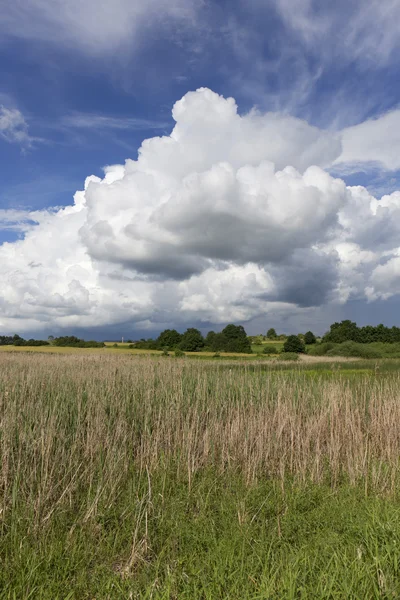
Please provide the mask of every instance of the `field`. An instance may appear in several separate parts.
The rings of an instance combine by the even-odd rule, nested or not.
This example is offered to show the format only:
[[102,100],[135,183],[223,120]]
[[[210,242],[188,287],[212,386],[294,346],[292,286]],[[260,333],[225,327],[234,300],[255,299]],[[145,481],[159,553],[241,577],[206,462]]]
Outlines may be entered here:
[[[129,348],[129,344],[125,344],[119,343],[115,348],[114,343],[107,342],[105,348],[81,348],[50,346],[0,346],[0,352],[29,352],[51,354],[79,354],[83,355],[88,354],[127,354],[147,356],[152,356],[156,357],[162,354],[162,350],[153,350]],[[235,358],[258,359],[257,354],[246,354],[222,352],[220,358]],[[212,358],[215,354],[214,352],[186,352],[184,354],[193,358],[204,359]],[[258,346],[253,346],[253,352],[262,352],[262,347],[260,351]],[[174,355],[173,350],[169,354]]]
[[112,350],[49,353],[39,352],[0,352],[0,599],[68,600],[145,599],[180,600],[337,598],[350,599],[400,598],[400,401],[400,361],[334,361],[309,357],[299,364],[264,361],[197,360],[143,356]]

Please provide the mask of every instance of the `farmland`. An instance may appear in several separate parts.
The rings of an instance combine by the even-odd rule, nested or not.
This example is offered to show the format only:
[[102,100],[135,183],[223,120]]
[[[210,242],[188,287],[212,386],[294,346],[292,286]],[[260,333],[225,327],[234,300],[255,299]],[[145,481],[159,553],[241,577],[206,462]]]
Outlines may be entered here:
[[14,349],[0,352],[1,485],[0,508],[0,599],[152,599],[389,598],[400,597],[400,513],[399,509],[400,403],[400,362],[309,357],[297,364],[284,363],[275,359],[222,361],[136,355],[133,350],[42,348],[37,352]]

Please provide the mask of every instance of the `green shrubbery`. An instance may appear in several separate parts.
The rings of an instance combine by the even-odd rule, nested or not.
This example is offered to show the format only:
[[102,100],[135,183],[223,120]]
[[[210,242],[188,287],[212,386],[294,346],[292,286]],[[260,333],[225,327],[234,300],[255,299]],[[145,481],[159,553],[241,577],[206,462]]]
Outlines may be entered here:
[[283,352],[286,353],[304,353],[305,351],[305,346],[303,341],[296,335],[290,335],[285,342],[283,346]]
[[272,345],[268,344],[265,344],[263,348],[262,353],[267,355],[268,354],[278,354],[278,351],[276,347]]
[[86,341],[75,336],[62,336],[54,339],[53,344],[54,346],[63,347],[88,348],[100,348],[105,347],[104,342],[90,341]]
[[[363,344],[351,341],[347,341],[339,344],[335,344],[331,342],[327,342],[315,345],[311,348],[308,349],[308,353],[315,356],[327,356],[356,357],[368,359],[374,359],[383,358],[386,354],[387,350],[389,350],[391,345],[387,344],[381,344],[381,348],[379,348],[378,344]],[[396,351],[400,351],[400,349],[396,347]]]

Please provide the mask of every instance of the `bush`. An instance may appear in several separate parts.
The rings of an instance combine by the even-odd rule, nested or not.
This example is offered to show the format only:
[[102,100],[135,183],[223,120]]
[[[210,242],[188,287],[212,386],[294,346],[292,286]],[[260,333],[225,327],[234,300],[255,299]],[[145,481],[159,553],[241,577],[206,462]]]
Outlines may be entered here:
[[306,345],[312,345],[316,343],[316,338],[314,334],[310,331],[308,331],[304,336],[304,341]]
[[174,352],[175,357],[185,357],[185,351],[184,353],[181,349],[177,348]]
[[262,352],[267,355],[268,354],[277,354],[278,352],[278,351],[275,346],[267,344],[268,345],[265,345]]
[[174,329],[167,329],[160,333],[160,334],[156,341],[156,344],[158,348],[162,349],[166,347],[170,349],[177,347],[180,343],[182,339],[182,335]]
[[283,348],[283,352],[286,353],[304,353],[305,351],[305,346],[301,339],[296,335],[290,335],[285,342]]
[[297,353],[293,352],[285,352],[281,354],[279,360],[292,361],[298,361],[299,359],[299,357]]
[[369,359],[369,358],[373,359],[382,358],[382,352],[367,345],[362,344],[351,341],[347,341],[340,344],[338,344],[333,348],[327,352],[327,356],[357,357],[362,358]]
[[182,336],[180,344],[180,349],[184,351],[193,352],[197,352],[201,350],[204,346],[204,339],[201,333],[198,329],[194,328],[188,328]]
[[311,355],[318,356],[322,356],[326,355],[329,351],[335,348],[336,346],[337,345],[332,342],[325,342],[321,343],[318,343],[312,346],[312,347],[308,349],[308,353]]

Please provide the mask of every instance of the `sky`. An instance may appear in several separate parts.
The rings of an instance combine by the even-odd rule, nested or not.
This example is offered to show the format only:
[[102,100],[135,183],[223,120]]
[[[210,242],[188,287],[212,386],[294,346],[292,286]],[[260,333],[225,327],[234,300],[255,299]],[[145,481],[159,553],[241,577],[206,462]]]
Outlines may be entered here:
[[322,335],[333,321],[349,318],[362,324],[400,325],[400,86],[399,37],[400,2],[396,0],[309,1],[273,0],[28,0],[0,0],[0,153],[2,172],[0,187],[0,333],[39,337],[73,334],[92,339],[148,338],[166,328],[218,330],[230,322],[244,325],[249,334],[265,333],[270,327],[287,334],[312,330]]

